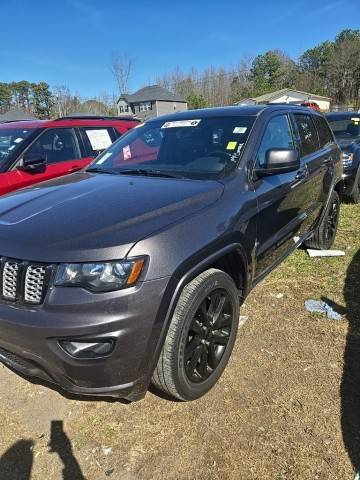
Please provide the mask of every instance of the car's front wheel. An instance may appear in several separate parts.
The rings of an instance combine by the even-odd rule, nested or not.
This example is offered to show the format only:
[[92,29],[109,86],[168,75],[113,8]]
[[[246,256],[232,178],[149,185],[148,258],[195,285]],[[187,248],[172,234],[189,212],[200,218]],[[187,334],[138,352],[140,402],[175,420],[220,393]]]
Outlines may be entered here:
[[238,291],[234,282],[230,276],[218,269],[208,269],[186,285],[178,301],[152,380],[156,387],[175,398],[185,401],[197,399],[210,390],[218,380],[225,369],[235,342],[239,319],[239,300]]

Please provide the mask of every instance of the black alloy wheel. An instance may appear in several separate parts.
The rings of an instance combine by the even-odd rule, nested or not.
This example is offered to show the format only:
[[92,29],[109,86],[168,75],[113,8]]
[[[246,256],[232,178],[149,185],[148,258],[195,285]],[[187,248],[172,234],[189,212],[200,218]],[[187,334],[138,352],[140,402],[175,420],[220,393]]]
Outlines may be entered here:
[[232,326],[234,313],[229,295],[224,289],[216,289],[202,301],[193,318],[189,328],[187,345],[185,347],[184,359],[186,375],[191,382],[201,382],[207,379],[215,370],[219,364],[229,340]]

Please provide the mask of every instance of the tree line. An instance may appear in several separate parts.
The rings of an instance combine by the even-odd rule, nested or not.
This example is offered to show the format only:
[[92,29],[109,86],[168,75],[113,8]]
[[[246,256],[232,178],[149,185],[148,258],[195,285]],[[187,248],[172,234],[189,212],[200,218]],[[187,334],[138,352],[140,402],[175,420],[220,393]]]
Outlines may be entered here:
[[[330,97],[333,105],[345,105],[360,109],[360,30],[347,29],[340,32],[333,41],[325,41],[307,50],[296,61],[280,50],[270,50],[257,56],[253,59],[243,58],[232,68],[211,66],[201,71],[194,67],[186,73],[177,66],[172,72],[155,76],[155,83],[160,84],[174,93],[187,99],[189,108],[201,108],[207,106],[215,106],[230,105],[242,99],[257,96],[284,88],[290,88]],[[105,92],[92,99],[87,99],[78,94],[73,94],[67,86],[57,85],[52,88],[45,82],[33,83],[24,81],[8,83],[0,82],[0,114],[13,108],[21,110],[40,118],[64,116],[77,112],[106,115],[116,115],[116,95]],[[129,82],[134,73],[134,59],[123,53],[113,53],[109,67],[118,89],[118,94],[127,93]]]
[[50,116],[53,104],[53,97],[49,85],[45,82],[33,83],[23,80],[23,81],[7,83],[0,82],[0,113],[3,113],[11,109],[17,109],[34,115],[40,118],[47,118]]
[[347,105],[356,108],[360,108],[360,30],[347,29],[340,32],[333,41],[325,41],[304,52],[297,61],[293,60],[284,52],[280,50],[270,50],[251,59],[243,58],[236,67],[228,69],[224,67],[210,67],[202,72],[193,67],[189,72],[184,72],[178,67],[172,72],[156,77],[156,82],[188,100],[189,108],[200,108],[206,106],[230,105],[239,100],[260,95],[285,88],[290,88],[330,97],[333,105]]

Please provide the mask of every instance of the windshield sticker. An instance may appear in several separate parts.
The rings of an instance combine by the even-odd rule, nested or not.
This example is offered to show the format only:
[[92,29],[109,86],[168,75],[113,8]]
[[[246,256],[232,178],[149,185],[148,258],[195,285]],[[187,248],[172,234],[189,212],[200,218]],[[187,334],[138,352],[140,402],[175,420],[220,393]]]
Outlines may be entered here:
[[123,153],[124,161],[127,160],[131,159],[132,155],[131,152],[130,145],[126,145],[128,146],[123,147]]
[[14,141],[14,143],[19,143],[23,141],[23,138],[19,137],[20,138],[16,138]]
[[239,142],[233,141],[229,141],[226,148],[228,150],[235,150],[237,146],[237,144]]
[[353,123],[358,124],[360,123],[360,118],[358,117],[353,117],[355,118],[351,118],[351,119]]
[[238,126],[234,128],[233,133],[239,134],[243,134],[247,131],[247,127],[242,127]]
[[194,127],[198,126],[201,121],[200,119],[196,119],[192,120],[181,120],[177,121],[165,122],[161,128],[163,129],[166,128],[187,127]]
[[108,152],[104,154],[96,163],[98,165],[99,165],[105,162],[112,154],[112,152]]
[[107,129],[90,129],[85,131],[91,144],[92,149],[95,151],[103,150],[109,147],[112,143],[109,133]]

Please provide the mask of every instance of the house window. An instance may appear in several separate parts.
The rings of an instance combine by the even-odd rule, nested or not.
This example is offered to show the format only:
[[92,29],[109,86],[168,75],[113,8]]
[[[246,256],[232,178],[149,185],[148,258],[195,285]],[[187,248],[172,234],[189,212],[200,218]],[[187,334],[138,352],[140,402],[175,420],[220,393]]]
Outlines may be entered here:
[[148,111],[152,109],[151,106],[151,102],[141,102],[140,105],[140,112]]
[[120,114],[121,113],[129,112],[129,106],[127,105],[120,105],[119,110]]

